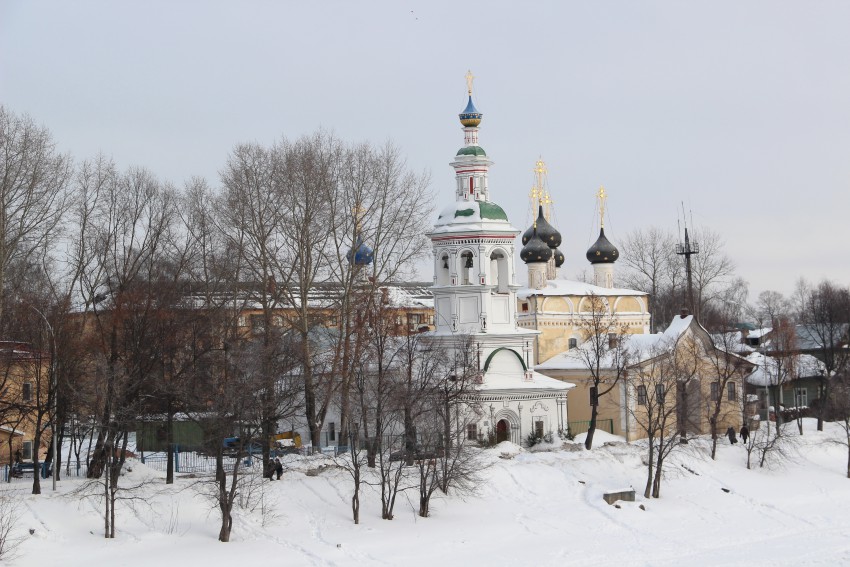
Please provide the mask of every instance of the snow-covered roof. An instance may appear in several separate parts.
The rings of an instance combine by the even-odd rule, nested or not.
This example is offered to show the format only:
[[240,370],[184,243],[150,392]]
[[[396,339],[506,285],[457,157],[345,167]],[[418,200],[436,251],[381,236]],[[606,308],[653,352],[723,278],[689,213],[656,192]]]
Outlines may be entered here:
[[387,296],[391,306],[396,307],[419,308],[424,308],[433,309],[434,305],[434,300],[430,282],[428,283],[414,283],[403,285],[392,285],[386,286],[387,292]]
[[531,375],[532,380],[524,380],[522,376],[518,376],[516,372],[509,372],[489,371],[485,373],[483,383],[480,387],[480,390],[489,392],[507,390],[538,390],[542,389],[564,391],[574,388],[575,384],[570,383],[555,379],[533,371]]
[[[173,307],[177,309],[200,309],[205,307],[208,303],[225,306],[232,309],[251,310],[261,310],[263,306],[259,299],[259,291],[254,284],[244,283],[236,290],[223,290],[213,293],[209,298],[192,290],[186,292]],[[431,291],[432,282],[396,282],[379,285],[373,292],[377,294],[385,293],[391,307],[433,309],[433,295]],[[343,295],[343,289],[340,284],[333,282],[318,282],[308,290],[307,298],[308,306],[313,309],[331,309],[339,305]],[[294,288],[290,295],[283,290],[278,290],[278,299],[271,309],[287,309],[296,307],[301,303]],[[367,285],[355,286],[353,293],[362,295],[370,290]],[[106,309],[106,303],[97,308]]]
[[752,385],[761,387],[772,386],[795,379],[824,376],[826,371],[822,362],[812,355],[804,354],[793,355],[790,359],[790,364],[787,360],[784,367],[780,366],[780,361],[775,358],[759,352],[753,352],[745,358],[757,366],[756,370],[747,377],[747,382]]
[[602,296],[644,296],[648,294],[640,291],[621,288],[606,288],[583,282],[563,279],[549,280],[543,289],[523,288],[517,291],[517,297],[522,300],[534,295],[551,296],[587,296],[591,295]]
[[[797,347],[801,350],[813,350],[824,349],[824,342],[831,342],[834,344],[838,344],[848,336],[848,323],[835,325],[833,329],[823,328],[818,333],[818,328],[813,325],[795,325],[795,331],[797,342]],[[833,337],[824,336],[829,334],[834,334]]]
[[757,329],[752,330],[747,333],[747,339],[754,338],[761,338],[766,335],[770,333],[773,329],[770,327],[763,328]]
[[[646,360],[672,347],[691,325],[694,316],[683,317],[677,315],[663,333],[624,335],[619,339],[625,341],[624,346],[630,357],[629,362],[632,364]],[[535,370],[587,370],[587,352],[593,346],[589,340],[578,347],[556,355],[548,360],[535,366]],[[613,351],[608,351],[602,366],[608,368],[613,366]]]
[[450,204],[442,210],[433,228],[428,234],[432,238],[446,233],[467,232],[493,232],[509,238],[514,238],[520,231],[511,225],[504,210],[497,204],[487,201],[472,200],[474,201],[457,201]]

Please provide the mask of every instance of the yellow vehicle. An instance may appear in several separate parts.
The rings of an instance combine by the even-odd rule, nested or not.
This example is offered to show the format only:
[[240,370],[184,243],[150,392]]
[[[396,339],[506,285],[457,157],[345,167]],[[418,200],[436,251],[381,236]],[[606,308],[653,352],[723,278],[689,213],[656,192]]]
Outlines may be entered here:
[[301,437],[299,433],[292,431],[288,431],[272,436],[271,443],[272,446],[276,452],[287,453],[295,453],[299,452],[302,446]]

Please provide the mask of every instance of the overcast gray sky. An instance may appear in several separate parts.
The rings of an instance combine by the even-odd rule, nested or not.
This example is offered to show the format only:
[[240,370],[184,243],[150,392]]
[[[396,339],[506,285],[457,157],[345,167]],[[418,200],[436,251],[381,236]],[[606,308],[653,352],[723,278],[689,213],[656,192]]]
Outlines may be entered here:
[[325,2],[49,2],[4,0],[0,5],[0,103],[49,127],[61,148],[81,160],[103,150],[121,166],[141,165],[178,184],[197,174],[215,184],[228,152],[236,143],[294,137],[325,127],[347,140],[394,141],[404,150],[412,167],[429,170],[440,205],[453,198],[453,171],[447,165],[464,140],[456,116],[465,106],[465,72],[475,73],[475,103],[483,114],[481,144],[496,163],[490,174],[491,198],[505,208],[516,227],[526,228],[533,163],[539,156],[546,160],[568,276],[585,267],[584,251],[595,238],[594,193],[602,183],[610,194],[606,232],[614,243],[634,227],[656,225],[675,230],[680,202],[693,213],[694,222],[723,233],[727,250],[754,293],[769,288],[788,293],[799,276],[850,284],[850,2],[437,2],[433,1]]

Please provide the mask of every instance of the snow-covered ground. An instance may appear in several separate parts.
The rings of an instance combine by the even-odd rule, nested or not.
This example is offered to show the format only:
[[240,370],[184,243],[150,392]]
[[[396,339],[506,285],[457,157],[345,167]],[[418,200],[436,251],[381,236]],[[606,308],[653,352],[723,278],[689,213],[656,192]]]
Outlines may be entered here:
[[[47,481],[43,496],[30,496],[28,483],[14,482],[10,487],[22,501],[16,530],[24,539],[12,565],[185,565],[203,567],[242,565],[387,565],[398,566],[557,565],[622,566],[647,565],[850,565],[850,479],[846,479],[846,448],[825,442],[841,434],[831,423],[825,433],[815,432],[814,421],[807,420],[805,436],[798,437],[792,459],[768,469],[747,470],[745,448],[721,443],[716,463],[707,458],[707,442],[692,443],[674,458],[658,500],[642,498],[645,475],[641,446],[614,442],[586,451],[528,452],[501,446],[483,452],[487,464],[477,495],[435,500],[430,518],[418,518],[414,491],[401,496],[394,521],[380,520],[380,500],[373,488],[365,487],[360,525],[352,524],[350,507],[351,481],[346,471],[331,467],[312,477],[304,472],[332,460],[325,457],[288,458],[283,482],[266,482],[254,510],[237,510],[231,543],[218,543],[218,511],[198,492],[197,479],[180,478],[173,487],[165,487],[161,474],[135,462],[121,483],[125,485],[150,477],[157,481],[144,489],[144,503],[119,503],[116,540],[104,540],[100,504],[71,495],[81,482],[64,479],[54,495]],[[610,506],[603,501],[602,493],[630,486],[637,490],[637,502]]]

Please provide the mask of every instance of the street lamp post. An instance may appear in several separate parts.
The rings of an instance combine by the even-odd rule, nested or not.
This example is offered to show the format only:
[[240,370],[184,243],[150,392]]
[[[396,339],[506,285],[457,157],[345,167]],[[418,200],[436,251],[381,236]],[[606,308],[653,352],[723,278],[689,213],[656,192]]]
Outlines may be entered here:
[[51,426],[52,432],[52,490],[56,491],[58,472],[58,437],[57,428],[58,392],[56,370],[56,347],[55,334],[52,326],[44,313],[35,307],[31,305],[29,307],[43,319],[51,335],[51,351],[50,372],[51,388],[53,393],[52,398]]

